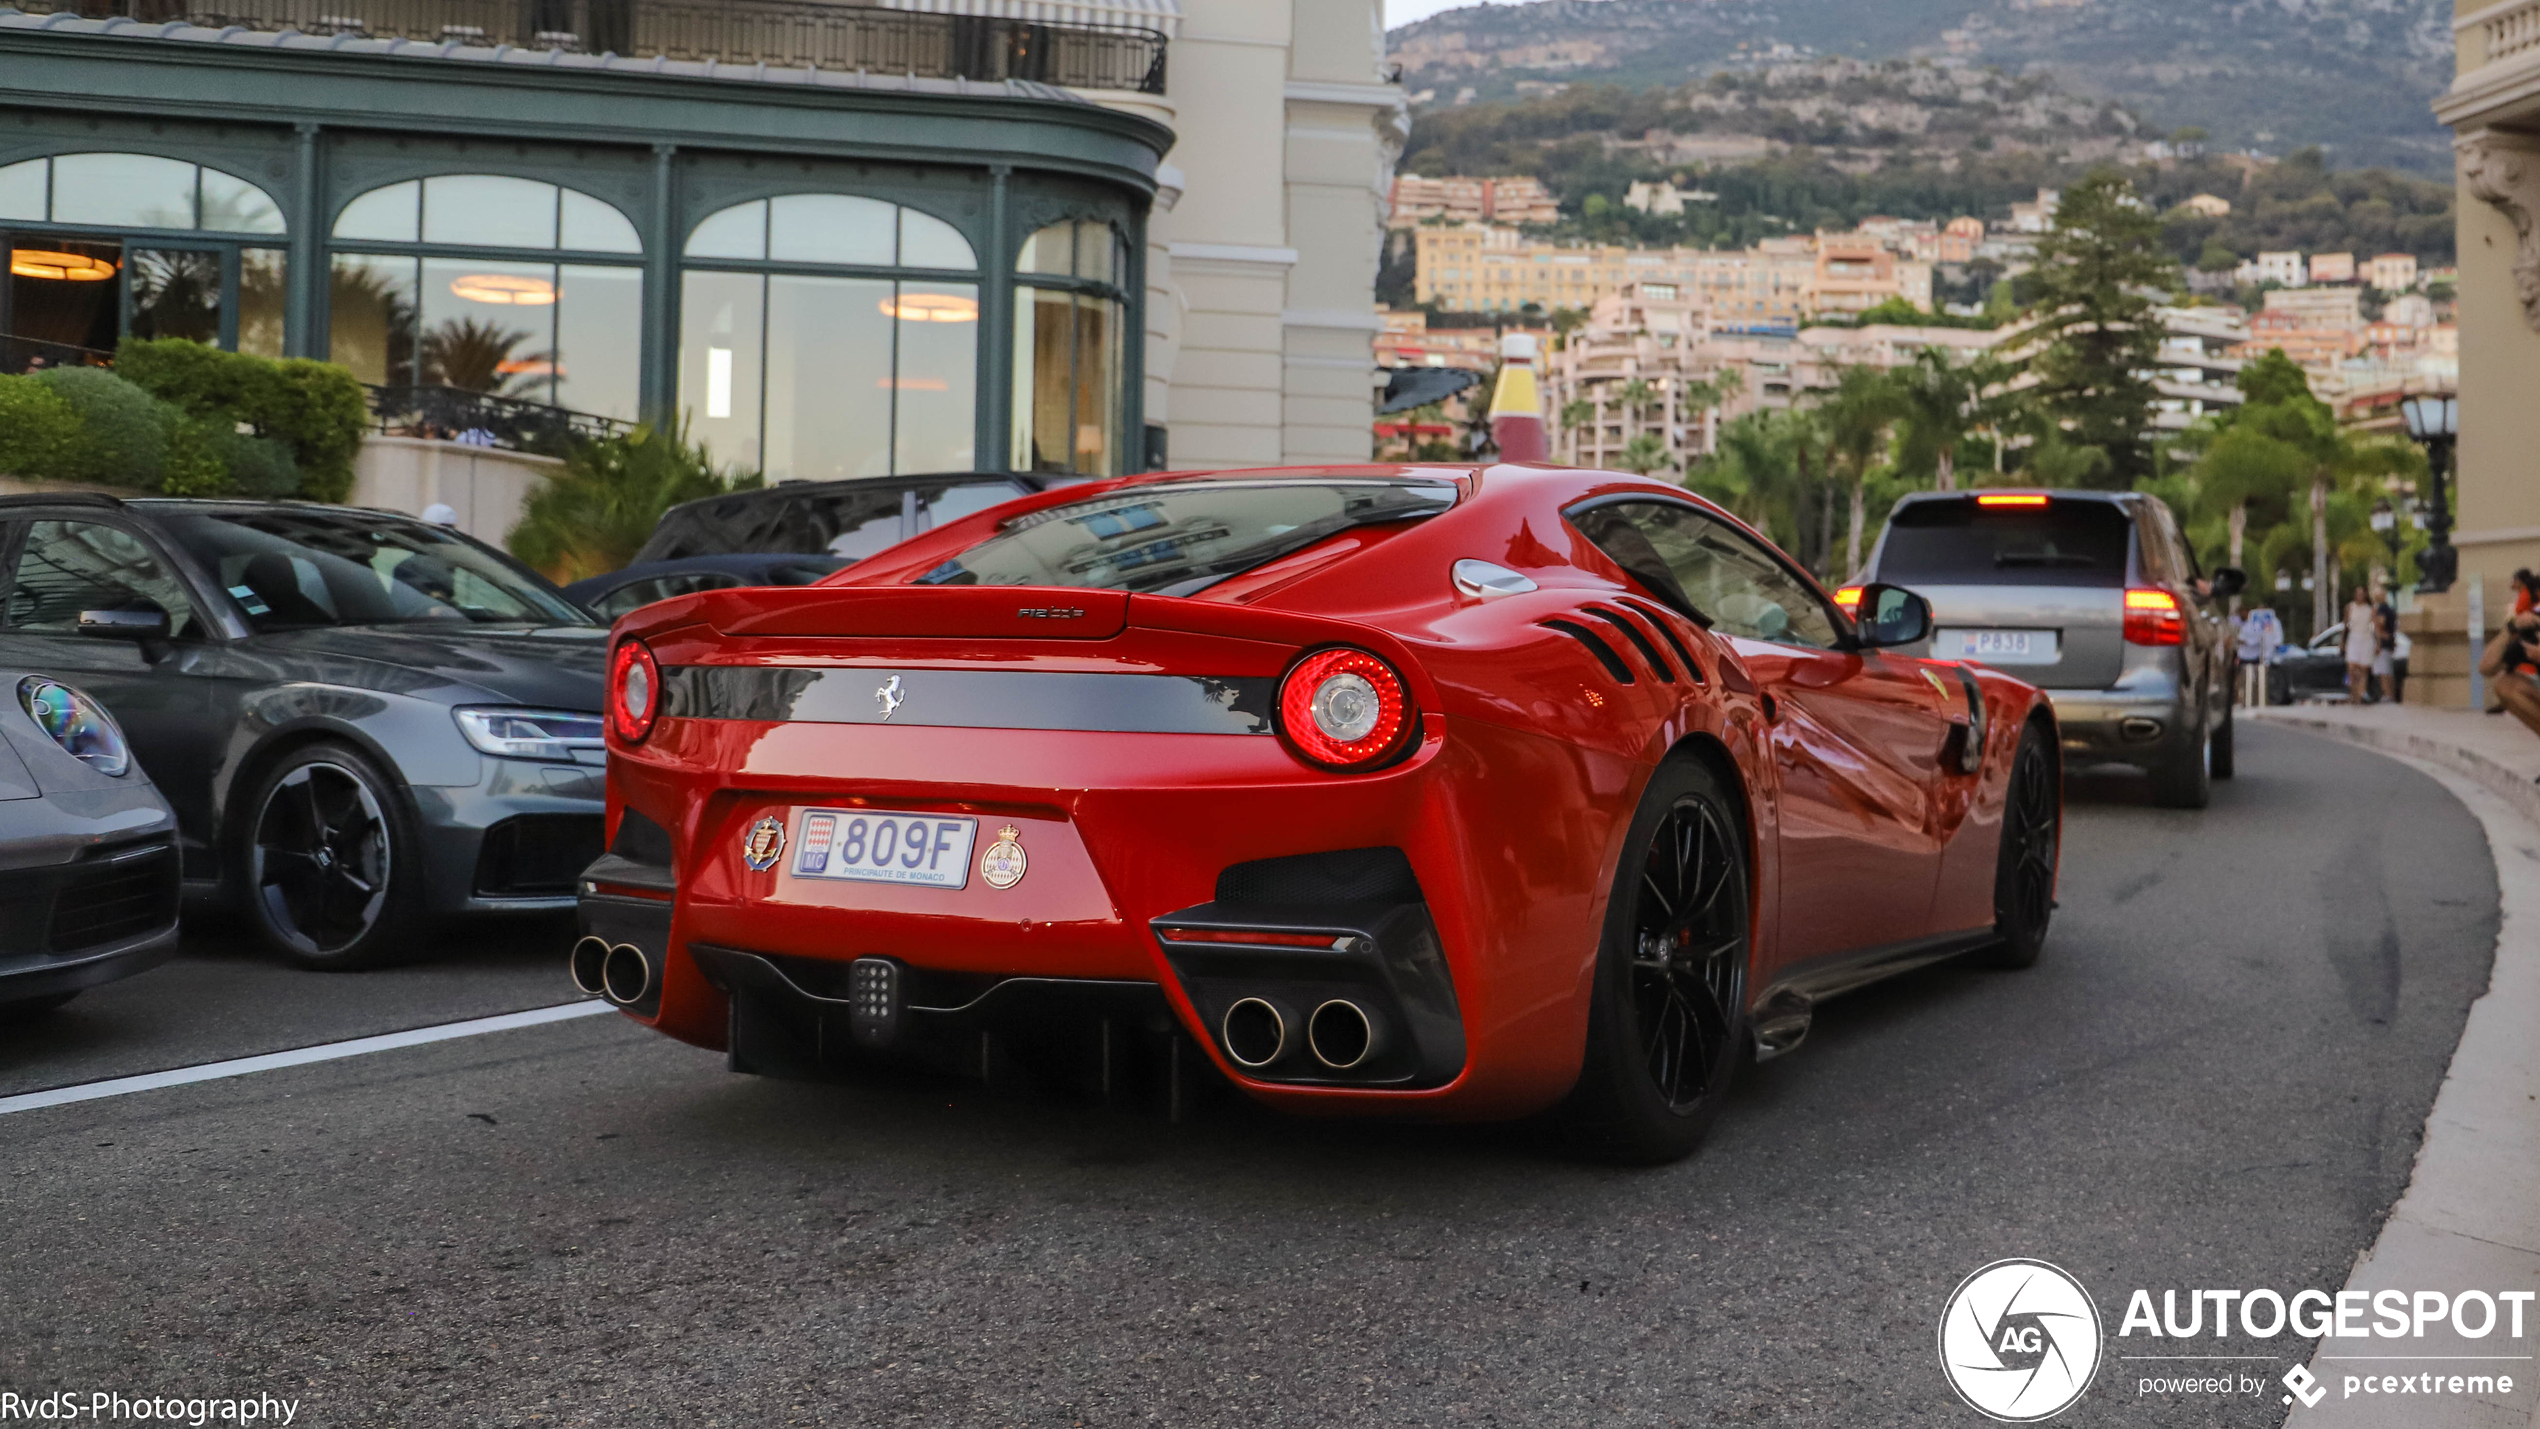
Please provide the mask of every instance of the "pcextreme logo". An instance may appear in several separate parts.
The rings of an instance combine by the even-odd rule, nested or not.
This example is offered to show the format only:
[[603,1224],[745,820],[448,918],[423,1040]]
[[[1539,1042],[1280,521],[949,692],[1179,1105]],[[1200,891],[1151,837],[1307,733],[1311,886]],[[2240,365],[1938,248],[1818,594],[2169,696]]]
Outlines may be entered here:
[[2077,1280],[2057,1266],[2036,1259],[2014,1258],[1989,1263],[1963,1280],[1945,1304],[1938,1339],[1940,1363],[1952,1388],[1970,1407],[1995,1420],[2012,1423],[2039,1422],[2061,1413],[2084,1395],[2101,1360],[2103,1330],[2095,1304]]

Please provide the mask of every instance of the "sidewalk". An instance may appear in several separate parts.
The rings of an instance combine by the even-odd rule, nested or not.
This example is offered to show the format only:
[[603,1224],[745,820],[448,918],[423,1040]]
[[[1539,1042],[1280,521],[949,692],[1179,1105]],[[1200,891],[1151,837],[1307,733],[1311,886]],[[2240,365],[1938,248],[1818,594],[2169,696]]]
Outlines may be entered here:
[[2239,710],[2238,716],[2325,734],[2450,769],[2485,787],[2540,827],[2540,750],[2540,738],[2510,716],[2409,705],[2310,704]]
[[[2540,1053],[2531,1032],[2540,1025],[2540,783],[2540,739],[2509,718],[2419,707],[2322,705],[2239,711],[2254,721],[2335,737],[2411,760],[2447,786],[2484,825],[2497,868],[2503,915],[2489,988],[2473,1007],[2428,1121],[2410,1184],[2345,1287],[2354,1291],[2540,1291]],[[2449,1429],[2529,1429],[2540,1424],[2540,1361],[2530,1358],[2540,1337],[2529,1324],[2520,1342],[2496,1334],[2466,1339],[2438,1323],[2421,1339],[2325,1338],[2309,1366],[2328,1394],[2314,1409],[2295,1408],[2287,1422],[2298,1429]],[[2347,1395],[2348,1378],[2398,1374],[2413,1391],[2431,1368],[2443,1379],[2477,1373],[2512,1377],[2513,1390],[2486,1395]],[[2392,1351],[2407,1351],[2417,1362],[2395,1362]]]

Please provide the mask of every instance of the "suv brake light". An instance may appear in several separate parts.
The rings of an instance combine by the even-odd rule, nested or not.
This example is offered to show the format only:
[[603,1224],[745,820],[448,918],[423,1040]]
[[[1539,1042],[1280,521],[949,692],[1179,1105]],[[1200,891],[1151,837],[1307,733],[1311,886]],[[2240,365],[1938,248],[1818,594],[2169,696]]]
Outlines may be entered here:
[[2157,589],[2129,589],[2124,596],[2123,636],[2125,643],[2144,646],[2178,646],[2184,644],[2184,617],[2178,599],[2168,591]]

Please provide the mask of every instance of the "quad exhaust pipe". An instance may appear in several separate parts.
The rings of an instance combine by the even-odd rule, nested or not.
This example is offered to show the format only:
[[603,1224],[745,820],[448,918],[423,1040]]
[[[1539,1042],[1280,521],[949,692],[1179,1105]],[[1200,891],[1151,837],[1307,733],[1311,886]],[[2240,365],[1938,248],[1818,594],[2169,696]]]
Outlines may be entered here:
[[1308,1020],[1306,1032],[1309,1051],[1322,1066],[1335,1071],[1348,1071],[1364,1064],[1382,1049],[1378,1020],[1358,1003],[1343,999],[1333,999],[1318,1006]]
[[611,944],[598,936],[585,936],[574,945],[568,962],[573,983],[584,995],[601,997],[622,1008],[642,1001],[652,988],[653,971],[644,952],[631,943]]
[[1271,999],[1254,996],[1239,999],[1228,1008],[1220,1024],[1221,1041],[1230,1060],[1249,1072],[1265,1069],[1287,1058],[1301,1042],[1314,1061],[1330,1071],[1351,1071],[1366,1064],[1384,1049],[1382,1020],[1361,1005],[1345,998],[1324,1001],[1302,1020],[1287,1007]]

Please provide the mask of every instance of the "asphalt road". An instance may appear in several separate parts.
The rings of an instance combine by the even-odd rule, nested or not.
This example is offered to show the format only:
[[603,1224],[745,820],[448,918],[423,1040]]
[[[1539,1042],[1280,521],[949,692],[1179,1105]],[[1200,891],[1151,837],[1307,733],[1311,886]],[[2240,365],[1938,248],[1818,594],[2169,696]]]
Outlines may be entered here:
[[[2076,783],[2060,914],[2044,962],[2022,974],[1938,967],[1826,1008],[1801,1052],[1750,1072],[1702,1153],[1661,1171],[1581,1165],[1526,1131],[1294,1123],[1226,1104],[1180,1126],[1090,1107],[1040,1105],[963,1086],[809,1087],[730,1077],[719,1060],[606,1017],[0,1118],[0,1388],[298,1398],[300,1425],[700,1425],[1973,1424],[1935,1367],[1935,1318],[1957,1280],[1994,1258],[2034,1255],[2073,1270],[2114,1318],[2131,1287],[2338,1287],[2406,1181],[2421,1123],[2489,961],[2498,913],[2493,871],[2479,827],[2432,780],[2366,752],[2284,731],[2246,729],[2238,779],[2202,815],[2150,809],[2130,781]],[[288,974],[228,945],[85,1000],[60,1028],[0,1033],[0,1074],[12,1090],[561,1000],[553,949],[474,938],[456,961],[373,978]],[[2137,1398],[2132,1342],[2109,1341],[2110,1362],[2064,1424],[2276,1424],[2277,1399]]]

